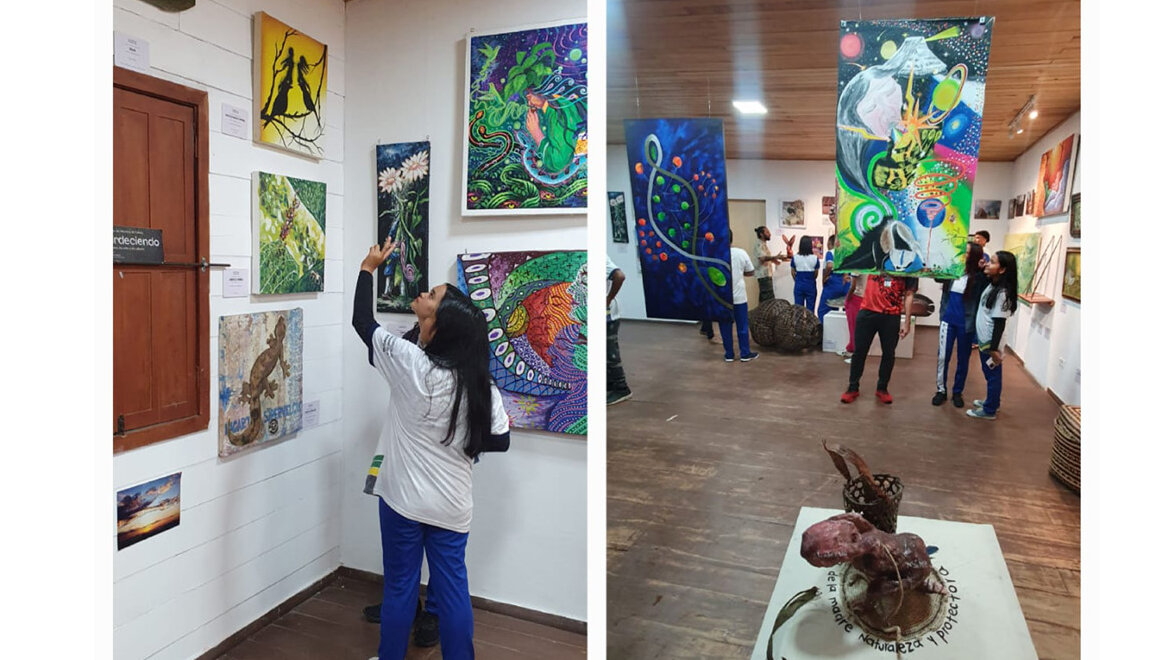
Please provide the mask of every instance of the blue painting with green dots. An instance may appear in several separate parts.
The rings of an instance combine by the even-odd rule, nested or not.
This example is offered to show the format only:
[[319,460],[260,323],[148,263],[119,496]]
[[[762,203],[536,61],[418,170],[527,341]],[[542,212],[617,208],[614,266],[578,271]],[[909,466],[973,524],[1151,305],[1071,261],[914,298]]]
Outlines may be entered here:
[[718,320],[732,317],[732,282],[723,125],[720,119],[681,118],[625,120],[629,175],[632,186],[639,255],[648,317],[687,320]]

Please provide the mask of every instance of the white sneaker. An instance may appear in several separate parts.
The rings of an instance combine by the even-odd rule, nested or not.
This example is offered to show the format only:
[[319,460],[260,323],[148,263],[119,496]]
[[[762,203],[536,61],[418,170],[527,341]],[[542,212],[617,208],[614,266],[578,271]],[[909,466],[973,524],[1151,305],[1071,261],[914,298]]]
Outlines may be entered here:
[[843,361],[847,364],[851,364],[852,362],[852,356],[850,357],[846,357]]

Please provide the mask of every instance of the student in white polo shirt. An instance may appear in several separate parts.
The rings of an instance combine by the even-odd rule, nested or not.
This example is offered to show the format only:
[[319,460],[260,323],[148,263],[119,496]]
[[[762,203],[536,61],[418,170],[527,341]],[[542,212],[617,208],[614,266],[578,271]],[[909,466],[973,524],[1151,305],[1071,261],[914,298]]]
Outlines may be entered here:
[[[751,277],[755,275],[755,266],[747,252],[740,247],[731,246],[731,279],[734,309],[733,318],[737,328],[740,350],[740,361],[747,362],[758,358],[758,353],[750,352],[750,341],[748,321],[748,302],[744,277]],[[732,318],[719,320],[719,328],[723,343],[726,363],[735,361],[732,333]]]

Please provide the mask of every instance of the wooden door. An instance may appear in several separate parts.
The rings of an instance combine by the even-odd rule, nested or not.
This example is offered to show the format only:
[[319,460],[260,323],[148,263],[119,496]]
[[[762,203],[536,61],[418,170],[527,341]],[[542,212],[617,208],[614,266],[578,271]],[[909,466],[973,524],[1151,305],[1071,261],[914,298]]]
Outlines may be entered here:
[[[766,202],[762,200],[728,200],[729,223],[735,236],[731,246],[743,248],[755,263],[754,248],[758,240],[755,235],[754,229],[765,224]],[[759,295],[759,286],[757,278],[751,277],[744,278],[748,300],[748,312],[758,307]],[[742,277],[741,273],[732,273],[733,277]]]
[[164,265],[113,265],[114,448],[119,451],[207,428],[209,416],[208,331],[208,271],[193,266],[208,254],[207,172],[207,94],[117,68],[115,72],[113,127],[113,224],[162,230]]

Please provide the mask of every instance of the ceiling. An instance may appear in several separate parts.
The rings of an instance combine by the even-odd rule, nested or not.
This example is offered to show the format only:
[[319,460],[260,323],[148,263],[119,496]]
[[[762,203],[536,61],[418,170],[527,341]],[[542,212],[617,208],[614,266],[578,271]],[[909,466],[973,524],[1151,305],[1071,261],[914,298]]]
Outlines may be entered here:
[[[840,20],[874,19],[994,16],[980,153],[982,161],[1011,161],[1080,108],[1080,0],[861,0],[729,0],[608,0],[608,76],[607,119],[609,144],[624,144],[624,118],[711,116],[724,118],[727,158],[789,160],[833,160]],[[1010,139],[1008,125],[1029,98],[1036,93],[1039,117],[1024,121],[1025,132]],[[730,101],[759,95],[769,114],[754,118],[740,116]]]

